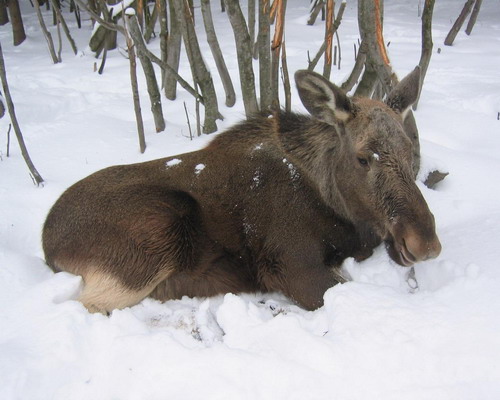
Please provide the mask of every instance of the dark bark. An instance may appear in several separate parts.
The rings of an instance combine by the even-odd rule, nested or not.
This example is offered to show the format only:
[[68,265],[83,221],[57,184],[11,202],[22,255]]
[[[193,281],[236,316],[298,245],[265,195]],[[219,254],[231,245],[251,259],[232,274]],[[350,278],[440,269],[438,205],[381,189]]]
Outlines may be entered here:
[[7,8],[7,0],[0,0],[0,26],[3,25],[7,24],[9,22],[9,18]]
[[419,62],[420,70],[420,80],[419,93],[416,101],[413,106],[413,110],[417,109],[424,80],[432,54],[433,45],[432,34],[432,21],[433,11],[435,0],[425,0],[424,8],[422,16],[422,48],[421,57]]
[[26,38],[24,27],[19,5],[18,0],[8,0],[8,8],[11,22],[12,26],[13,38],[13,42],[14,46],[20,45]]
[[270,20],[269,16],[270,10],[269,0],[259,0],[259,25],[258,44],[260,95],[260,107],[261,111],[269,111],[271,106],[272,99],[271,92],[271,68],[270,45]]
[[470,13],[474,4],[475,0],[467,0],[459,16],[452,27],[445,39],[444,44],[450,46],[452,45],[456,37],[466,18]]
[[438,183],[442,181],[449,173],[444,173],[437,170],[436,170],[429,173],[424,182],[425,185],[431,189],[434,189]]
[[235,39],[242,94],[246,116],[248,117],[258,112],[258,107],[255,89],[255,81],[252,63],[252,45],[244,17],[237,0],[226,0],[226,9],[233,31]]
[[[154,119],[156,132],[162,132],[165,128],[165,121],[163,115],[161,101],[161,97],[154,69],[151,61],[143,52],[137,52],[146,78],[147,89],[151,104],[151,109]],[[139,27],[137,17],[136,15],[127,16],[129,32],[135,44],[142,42],[142,45],[145,46],[144,40]]]
[[[176,74],[179,67],[179,61],[180,57],[182,36],[178,18],[172,0],[169,2],[170,24],[170,29],[167,44],[168,51],[167,56],[167,63]],[[165,96],[170,100],[175,100],[177,88],[177,81],[171,71],[166,70],[164,76],[165,77],[164,86]]]
[[35,167],[30,157],[16,116],[15,109],[10,92],[8,84],[5,65],[2,48],[0,42],[0,77],[2,84],[3,91],[7,105],[7,107],[15,133],[21,150],[22,155],[28,167],[33,178],[37,185],[40,185],[44,180]]
[[179,18],[179,22],[185,47],[186,53],[188,57],[195,85],[199,85],[202,94],[205,100],[205,115],[203,127],[203,132],[207,134],[217,131],[216,121],[220,115],[213,81],[206,65],[203,59],[199,45],[194,27],[194,22],[189,5],[185,0],[173,0],[175,11]]
[[467,35],[470,35],[475,24],[482,4],[482,0],[476,0],[474,6],[471,16],[468,23],[465,31]]
[[78,28],[81,29],[81,15],[80,11],[79,6],[74,3],[75,0],[72,0],[72,3],[70,4],[74,5],[74,8],[73,8]]
[[236,97],[232,81],[229,73],[215,32],[210,5],[210,0],[201,0],[201,7],[204,24],[207,36],[207,40],[216,64],[226,95],[225,105],[229,108],[235,105]]

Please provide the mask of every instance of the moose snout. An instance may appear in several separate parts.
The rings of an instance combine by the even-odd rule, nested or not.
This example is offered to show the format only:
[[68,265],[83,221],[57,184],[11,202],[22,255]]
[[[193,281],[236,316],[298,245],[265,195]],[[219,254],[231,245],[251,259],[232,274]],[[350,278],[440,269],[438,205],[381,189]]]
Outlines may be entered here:
[[417,262],[428,260],[438,257],[441,251],[441,244],[435,232],[434,228],[430,229],[421,229],[421,227],[410,226],[401,224],[396,224],[398,225],[392,233],[392,240],[389,241],[388,251],[392,259],[401,265],[406,266],[410,266]]
[[403,238],[402,254],[408,260],[413,262],[424,261],[438,257],[442,248],[441,244],[436,234],[431,235],[431,237],[422,237],[416,234],[410,233]]

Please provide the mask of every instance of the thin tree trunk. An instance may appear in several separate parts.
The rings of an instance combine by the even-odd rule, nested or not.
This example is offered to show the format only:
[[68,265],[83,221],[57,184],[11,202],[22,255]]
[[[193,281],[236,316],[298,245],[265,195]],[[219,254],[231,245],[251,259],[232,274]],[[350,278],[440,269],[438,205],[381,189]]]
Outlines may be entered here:
[[252,63],[252,45],[244,17],[240,8],[238,0],[226,0],[226,8],[229,19],[232,26],[236,44],[237,56],[240,76],[241,88],[245,111],[247,118],[252,115],[258,112],[258,107],[255,89],[255,81]]
[[470,35],[475,24],[482,4],[482,0],[476,0],[474,6],[471,16],[468,23],[465,31],[467,35]]
[[7,8],[7,0],[0,0],[0,26],[2,26],[8,23],[9,22],[9,18]]
[[175,12],[179,18],[184,43],[195,83],[199,85],[202,94],[205,100],[205,115],[203,127],[203,132],[207,134],[217,131],[216,121],[220,115],[213,81],[206,65],[203,59],[194,27],[194,23],[189,5],[185,0],[174,0]]
[[255,0],[248,0],[248,28],[250,39],[250,41],[252,45],[252,49],[253,49],[256,39],[255,41],[255,36],[256,14],[256,5]]
[[262,112],[266,112],[270,111],[272,99],[271,88],[271,69],[270,46],[270,20],[269,16],[270,10],[269,0],[259,0],[259,25],[258,44],[259,66],[260,96],[260,108]]
[[324,62],[323,75],[326,79],[330,79],[332,63],[333,63],[332,51],[333,45],[333,29],[334,7],[335,5],[334,0],[327,0],[326,7],[326,12],[325,35],[325,53]]
[[445,39],[444,44],[450,46],[452,45],[456,37],[466,18],[470,13],[474,4],[475,0],[467,0],[459,16],[452,27]]
[[420,80],[419,91],[417,99],[413,105],[413,110],[417,109],[420,97],[424,79],[429,65],[432,54],[433,45],[432,34],[432,21],[433,11],[435,0],[425,0],[425,2],[422,17],[422,50],[420,59],[419,64],[421,70],[420,75]]
[[44,181],[43,179],[35,167],[30,157],[15,113],[15,109],[10,92],[7,79],[5,65],[1,43],[0,44],[0,76],[2,84],[3,91],[7,105],[7,107],[11,120],[21,151],[23,157],[29,169],[31,174],[37,185],[40,185]]
[[[182,36],[181,29],[179,25],[179,20],[180,16],[177,16],[173,1],[175,0],[169,0],[170,24],[170,29],[167,44],[168,50],[167,59],[167,63],[171,68],[171,69],[177,73],[179,66]],[[170,100],[175,100],[177,88],[177,81],[171,71],[166,70],[164,76],[165,77],[164,86],[165,96]]]
[[229,73],[221,50],[218,42],[213,23],[210,5],[210,0],[201,0],[201,9],[207,36],[207,40],[213,56],[225,91],[226,97],[225,103],[227,107],[231,107],[235,105],[236,97],[232,81]]
[[141,154],[145,152],[146,146],[144,130],[144,125],[141,110],[138,86],[137,75],[137,67],[135,49],[134,43],[127,30],[125,30],[126,42],[128,50],[130,70],[131,85],[132,91],[133,101],[137,127],[140,150]]
[[51,0],[52,2],[53,10],[54,8],[58,21],[59,22],[60,22],[62,27],[69,42],[75,55],[77,55],[78,52],[77,47],[70,33],[69,29],[63,16],[60,8],[56,2],[56,0]]
[[12,26],[13,38],[13,42],[14,46],[20,45],[26,38],[24,27],[19,5],[18,0],[8,0],[8,8],[11,22]]
[[[146,79],[147,89],[151,104],[151,111],[153,115],[155,124],[156,132],[162,132],[165,128],[165,121],[163,115],[161,101],[161,97],[154,69],[151,60],[143,53],[139,51],[138,54]],[[144,40],[139,27],[137,17],[136,15],[126,16],[129,32],[135,44],[141,42],[145,46]]]
[[45,39],[46,39],[50,54],[54,64],[59,63],[60,61],[57,56],[55,52],[54,43],[51,35],[46,26],[39,6],[38,1],[34,1],[34,3],[39,22],[41,27],[44,34]]
[[[167,9],[167,5],[166,0],[157,0],[157,6],[159,9],[160,33],[160,57],[162,61],[166,63],[167,59],[168,49],[168,35],[169,37],[167,18],[168,18]],[[165,82],[165,71],[162,67],[161,75],[162,89]]]
[[280,107],[279,94],[279,70],[280,54],[283,37],[285,17],[286,0],[276,0],[276,16],[275,31],[271,47],[272,54],[271,55],[271,80],[272,102],[271,108],[274,112],[278,111]]

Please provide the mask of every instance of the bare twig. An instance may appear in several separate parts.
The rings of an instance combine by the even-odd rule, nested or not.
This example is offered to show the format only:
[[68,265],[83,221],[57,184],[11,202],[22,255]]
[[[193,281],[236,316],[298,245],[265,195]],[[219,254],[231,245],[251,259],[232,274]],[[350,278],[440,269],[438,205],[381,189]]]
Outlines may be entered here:
[[22,155],[26,163],[31,174],[37,185],[39,185],[45,181],[43,179],[36,169],[29,155],[15,112],[15,110],[10,91],[8,84],[5,65],[2,48],[0,42],[0,77],[4,94],[12,124],[21,150]]
[[[313,71],[326,49],[327,45],[326,41],[324,41],[313,60],[308,62],[308,70]],[[332,35],[336,32],[339,27],[340,26],[344,11],[345,11],[346,3],[342,2],[334,22],[332,26]]]
[[9,157],[10,155],[10,134],[12,126],[11,122],[10,124],[9,122],[9,127],[7,133],[7,141],[6,156]]
[[187,121],[189,131],[189,135],[191,141],[193,138],[191,127],[190,121],[186,105],[186,103],[184,100],[183,105],[184,103],[184,108]]

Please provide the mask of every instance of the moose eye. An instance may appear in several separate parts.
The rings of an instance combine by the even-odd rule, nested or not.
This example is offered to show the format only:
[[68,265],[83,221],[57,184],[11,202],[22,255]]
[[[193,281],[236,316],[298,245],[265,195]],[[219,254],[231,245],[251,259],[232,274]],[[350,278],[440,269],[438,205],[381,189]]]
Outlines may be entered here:
[[367,159],[365,158],[358,157],[358,161],[361,166],[366,167],[367,167],[369,163]]

